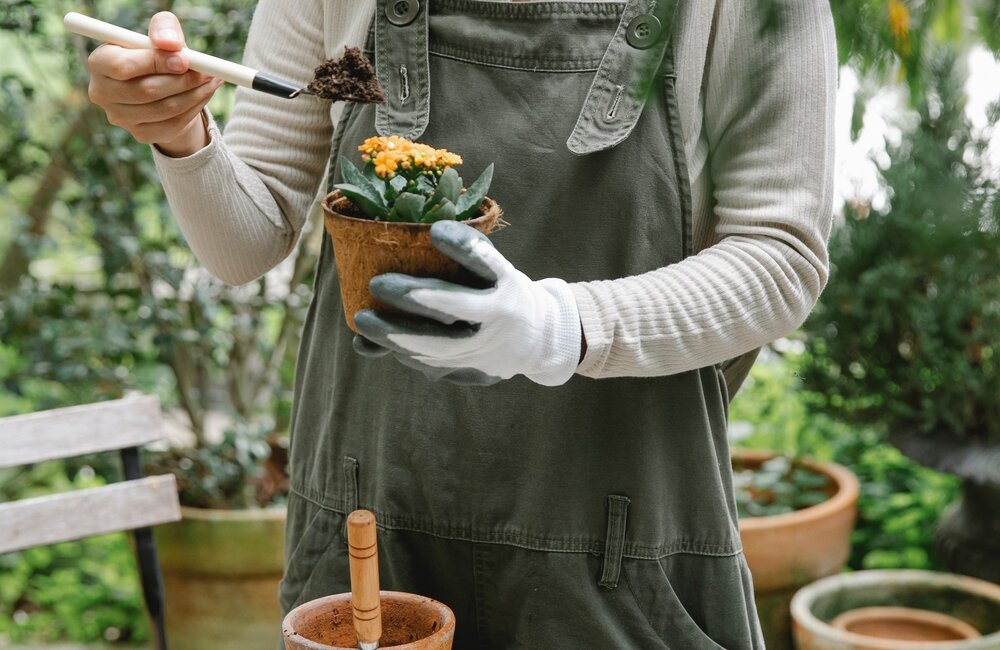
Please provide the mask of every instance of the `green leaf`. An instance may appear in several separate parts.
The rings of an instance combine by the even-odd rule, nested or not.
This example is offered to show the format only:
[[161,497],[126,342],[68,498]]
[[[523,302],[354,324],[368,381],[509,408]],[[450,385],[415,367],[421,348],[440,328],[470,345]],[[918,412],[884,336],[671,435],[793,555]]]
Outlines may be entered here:
[[420,174],[416,180],[416,190],[424,196],[431,196],[435,190],[435,186],[426,175]]
[[385,207],[371,200],[363,190],[355,185],[346,183],[333,186],[353,201],[355,205],[371,218],[375,219],[382,218],[386,215],[387,211]]
[[465,192],[460,195],[456,204],[456,208],[457,212],[456,219],[462,221],[474,217],[479,210],[483,200],[487,193],[492,180],[494,165],[491,163],[482,174]]
[[462,179],[452,167],[448,167],[438,179],[436,188],[429,201],[429,206],[435,206],[445,200],[449,201],[454,205],[457,201],[462,188]]
[[[374,182],[363,174],[345,157],[342,161],[342,174],[345,182],[354,186],[370,201],[381,208],[384,212],[388,207],[383,196],[383,192],[379,190]],[[376,176],[377,181],[382,182]]]
[[443,199],[440,203],[427,212],[420,221],[422,223],[432,223],[444,220],[454,220],[456,215],[456,207],[449,199]]
[[405,191],[408,182],[406,178],[402,176],[397,175],[390,179],[389,184],[394,190],[397,196],[401,193]]
[[424,206],[426,201],[425,197],[415,194],[407,192],[403,192],[397,198],[394,205],[394,209],[402,220],[414,222],[420,222],[424,211]]

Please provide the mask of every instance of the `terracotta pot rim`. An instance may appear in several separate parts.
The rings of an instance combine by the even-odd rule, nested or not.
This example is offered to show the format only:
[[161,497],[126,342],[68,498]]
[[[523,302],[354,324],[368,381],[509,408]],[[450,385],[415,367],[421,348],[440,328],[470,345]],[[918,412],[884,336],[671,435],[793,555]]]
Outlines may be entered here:
[[[802,526],[830,517],[841,511],[853,510],[858,499],[860,490],[859,480],[850,470],[843,466],[832,462],[818,462],[807,459],[793,459],[795,463],[832,478],[838,490],[827,500],[815,505],[789,513],[746,518],[738,520],[740,529],[746,531],[776,528],[786,526]],[[762,462],[779,455],[775,452],[754,450],[733,450],[732,457]]]
[[911,607],[895,606],[870,606],[851,610],[841,613],[830,622],[830,626],[845,632],[850,632],[850,626],[859,622],[878,620],[911,621],[935,626],[959,634],[963,638],[951,640],[958,641],[981,638],[981,633],[973,626],[960,618],[936,611]]
[[[326,217],[351,222],[370,223],[391,228],[399,228],[411,230],[427,230],[434,224],[408,222],[378,221],[370,219],[349,216],[336,210],[334,206],[338,203],[351,201],[345,196],[339,190],[335,190],[325,196],[321,203]],[[491,198],[486,195],[481,206],[479,215],[471,219],[464,220],[459,223],[478,223],[489,218],[491,212],[498,204]]]
[[[350,603],[352,593],[341,593],[327,596],[308,601],[291,610],[284,618],[282,622],[283,638],[289,639],[311,650],[328,650],[335,647],[317,642],[302,636],[294,631],[289,632],[293,617],[306,608],[315,609],[327,604],[342,603]],[[379,597],[383,600],[395,600],[405,602],[416,602],[429,605],[439,612],[444,620],[444,624],[426,639],[443,636],[453,633],[456,625],[455,613],[444,603],[428,597],[410,593],[382,590]],[[386,646],[387,649],[394,648],[410,648],[414,644],[407,644],[400,646]]]
[[231,509],[199,508],[184,505],[180,508],[183,519],[207,521],[285,521],[287,516],[287,505],[276,505],[263,508]]
[[[809,634],[822,639],[839,641],[874,650],[900,650],[900,641],[890,639],[879,639],[838,629],[822,621],[812,613],[810,606],[818,597],[847,588],[860,590],[889,583],[902,586],[916,584],[928,585],[932,587],[957,589],[993,600],[1000,603],[1000,586],[983,580],[967,576],[933,571],[907,569],[903,570],[866,570],[834,575],[813,582],[796,592],[791,602],[790,609],[793,620]],[[994,650],[1000,640],[1000,631],[974,639],[959,641],[910,642],[905,646],[906,650]]]

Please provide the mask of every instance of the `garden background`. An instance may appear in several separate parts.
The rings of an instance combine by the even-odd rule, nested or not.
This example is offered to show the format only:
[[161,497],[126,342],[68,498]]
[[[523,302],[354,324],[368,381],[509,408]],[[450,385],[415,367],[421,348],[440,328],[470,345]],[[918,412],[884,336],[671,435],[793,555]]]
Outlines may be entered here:
[[[837,222],[831,247],[833,276],[816,312],[801,330],[767,348],[731,408],[733,444],[842,463],[858,475],[862,488],[849,568],[943,568],[931,547],[934,524],[959,493],[960,479],[916,464],[887,441],[896,426],[918,434],[945,422],[950,431],[998,445],[996,405],[982,406],[999,395],[994,346],[1000,338],[1000,269],[996,191],[1000,173],[996,99],[1000,91],[1000,0],[836,0],[834,4],[842,69],[838,109]],[[314,215],[296,255],[260,280],[238,288],[224,286],[198,267],[171,218],[147,151],[88,102],[85,62],[91,43],[66,36],[60,18],[74,9],[141,31],[154,12],[170,8],[182,17],[191,47],[238,61],[254,4],[251,0],[157,1],[80,0],[0,0],[0,337],[0,416],[116,398],[132,390],[156,394],[167,411],[170,435],[181,451],[161,450],[155,461],[177,472],[187,503],[229,508],[280,502],[293,362],[322,229]],[[0,645],[57,642],[145,643],[149,638],[131,552],[125,535],[113,535],[0,556]],[[0,472],[0,501],[120,480],[118,465],[108,458],[83,458]],[[225,87],[210,105],[223,122],[232,103],[232,87]],[[769,20],[781,21],[783,0],[755,0]]]

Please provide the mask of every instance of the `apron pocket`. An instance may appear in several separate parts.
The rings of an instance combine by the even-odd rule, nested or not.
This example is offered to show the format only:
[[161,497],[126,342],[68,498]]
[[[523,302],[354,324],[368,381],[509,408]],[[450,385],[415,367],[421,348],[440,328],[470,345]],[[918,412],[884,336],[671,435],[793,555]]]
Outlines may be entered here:
[[286,540],[286,545],[289,550],[286,554],[284,575],[279,585],[279,598],[284,615],[297,605],[308,582],[321,558],[331,546],[343,544],[339,534],[340,530],[337,524],[343,519],[339,514],[322,508],[292,493],[289,499]]
[[[671,560],[673,556],[658,561],[624,558],[622,566],[622,583],[618,589],[629,593],[636,606],[652,630],[672,650],[727,650],[703,630],[681,600],[660,563]],[[723,592],[717,592],[703,584],[696,597],[701,600],[700,608],[713,607],[718,599],[727,597]],[[706,558],[715,561],[727,558]]]

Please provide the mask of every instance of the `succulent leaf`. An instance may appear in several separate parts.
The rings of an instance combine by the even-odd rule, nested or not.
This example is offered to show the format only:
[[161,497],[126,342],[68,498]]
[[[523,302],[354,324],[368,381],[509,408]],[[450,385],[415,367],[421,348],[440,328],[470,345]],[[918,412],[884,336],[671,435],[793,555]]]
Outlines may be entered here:
[[424,215],[420,222],[423,223],[432,223],[444,220],[455,220],[456,212],[455,204],[447,199],[442,199],[440,203],[436,205]]
[[356,187],[368,200],[377,205],[384,211],[389,207],[386,204],[382,193],[372,181],[363,174],[346,158],[344,158],[341,165],[343,178],[347,183]]
[[456,219],[461,221],[474,217],[479,210],[483,200],[487,193],[492,180],[494,165],[491,163],[481,175],[465,192],[460,195],[456,204],[456,208],[457,212]]
[[334,185],[336,189],[340,190],[342,194],[352,200],[356,206],[362,210],[367,216],[373,219],[385,218],[387,213],[386,208],[370,199],[362,189],[355,185],[347,183]]
[[395,211],[403,221],[420,222],[424,213],[425,197],[415,194],[407,192],[403,192],[396,198],[394,206]]

